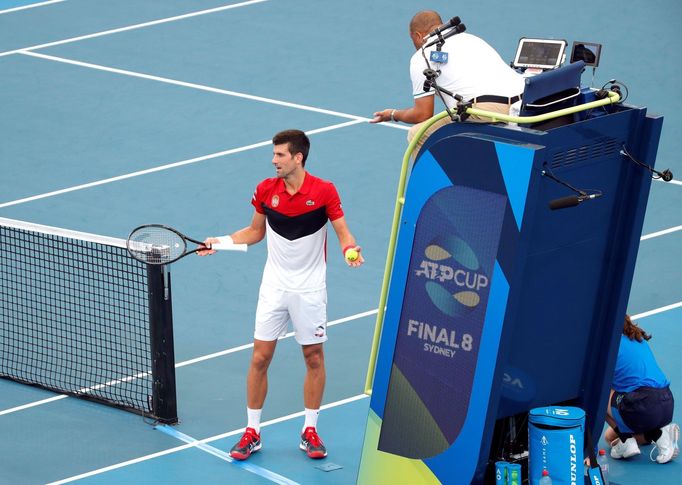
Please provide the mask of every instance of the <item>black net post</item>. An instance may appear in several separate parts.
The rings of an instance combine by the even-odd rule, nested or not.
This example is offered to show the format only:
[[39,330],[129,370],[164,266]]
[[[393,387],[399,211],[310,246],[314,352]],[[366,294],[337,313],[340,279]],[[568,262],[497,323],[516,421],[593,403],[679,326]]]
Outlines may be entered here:
[[170,271],[167,266],[147,265],[149,287],[150,338],[151,343],[153,391],[151,407],[153,416],[162,423],[173,424],[178,422],[176,392],[175,365],[173,331],[171,289],[171,278]]

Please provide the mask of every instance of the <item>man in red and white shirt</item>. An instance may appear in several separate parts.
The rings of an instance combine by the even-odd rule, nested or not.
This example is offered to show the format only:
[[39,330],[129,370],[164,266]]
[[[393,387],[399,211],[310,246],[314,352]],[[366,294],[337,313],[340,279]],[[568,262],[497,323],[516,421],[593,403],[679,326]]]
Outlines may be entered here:
[[[326,225],[329,220],[338,237],[347,264],[352,267],[359,267],[365,261],[346,223],[339,196],[333,184],[309,174],[304,168],[310,145],[308,137],[300,130],[286,130],[273,136],[273,164],[276,170],[276,177],[264,180],[257,186],[252,201],[255,211],[250,225],[228,236],[206,238],[205,245],[227,242],[253,244],[258,243],[267,235],[268,256],[263,275],[256,314],[253,354],[247,378],[247,426],[244,434],[229,453],[233,458],[243,460],[261,448],[260,431],[260,416],[267,392],[267,371],[273,356],[278,338],[286,333],[288,321],[292,321],[297,342],[302,346],[307,371],[304,383],[305,420],[300,446],[311,458],[324,458],[328,453],[316,430],[318,416],[326,378],[324,363],[323,344],[327,339],[326,330],[326,250],[327,242]],[[208,249],[198,254],[205,255],[216,252]]]

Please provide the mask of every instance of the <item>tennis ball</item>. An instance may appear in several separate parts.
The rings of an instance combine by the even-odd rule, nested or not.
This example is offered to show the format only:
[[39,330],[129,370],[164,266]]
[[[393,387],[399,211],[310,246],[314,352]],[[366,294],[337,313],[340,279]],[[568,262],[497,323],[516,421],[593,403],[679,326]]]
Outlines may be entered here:
[[356,261],[359,257],[359,253],[356,249],[352,248],[349,248],[345,253],[345,257],[347,261],[352,262]]

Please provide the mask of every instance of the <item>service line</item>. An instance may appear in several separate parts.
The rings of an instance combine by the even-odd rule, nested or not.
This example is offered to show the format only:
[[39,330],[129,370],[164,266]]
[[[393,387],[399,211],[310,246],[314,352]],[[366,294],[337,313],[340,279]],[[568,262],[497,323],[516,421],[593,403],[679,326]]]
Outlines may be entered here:
[[[182,166],[196,163],[266,146],[271,145],[271,140],[265,140],[257,143],[218,152],[159,166],[113,177],[61,189],[36,195],[2,203],[0,203],[0,209],[7,207],[18,205],[67,193],[107,184],[131,178],[171,169]],[[334,130],[365,122],[362,120],[354,120],[346,122],[327,126],[307,131],[306,134],[311,135]]]
[[64,2],[66,0],[50,0],[47,1],[36,3],[0,10],[0,15],[14,12],[18,11],[25,10],[48,5],[58,3]]
[[[20,51],[19,54],[85,68],[91,69],[159,82],[207,92],[231,96],[275,105],[355,120],[369,122],[370,118],[322,108],[275,99],[198,84],[144,73],[79,61],[61,57],[26,51]],[[409,130],[409,126],[395,123],[380,123],[377,125],[403,130]]]
[[175,21],[198,16],[246,6],[264,2],[269,0],[251,0],[235,4],[231,4],[206,10],[198,11],[176,16],[137,24],[109,30],[61,40],[22,48],[8,51],[0,52],[0,57],[18,53],[24,51],[45,48],[75,42],[82,40],[105,36],[121,32],[133,30]]

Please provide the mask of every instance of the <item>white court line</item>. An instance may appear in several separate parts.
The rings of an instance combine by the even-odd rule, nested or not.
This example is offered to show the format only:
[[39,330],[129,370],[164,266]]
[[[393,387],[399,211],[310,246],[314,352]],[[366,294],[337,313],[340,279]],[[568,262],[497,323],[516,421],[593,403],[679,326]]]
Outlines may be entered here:
[[[200,440],[187,444],[123,462],[67,478],[57,481],[46,484],[48,485],[60,485],[100,474],[159,457],[182,451],[186,449],[198,446],[242,433],[245,428],[240,428],[232,431]],[[360,394],[355,396],[321,406],[321,410],[329,409],[367,398],[367,394]],[[260,427],[265,427],[274,424],[297,418],[303,416],[305,412],[300,412],[294,413],[262,423]]]
[[648,317],[657,314],[667,311],[682,307],[682,301],[676,303],[655,309],[645,312],[631,316],[631,320],[636,320]]
[[[180,362],[175,364],[175,368],[179,368],[200,362],[231,354],[240,351],[249,349],[253,347],[253,343],[250,343],[199,357]],[[70,397],[69,395],[63,394],[46,399],[29,403],[19,406],[0,411],[0,416],[24,410]],[[328,322],[327,326],[329,327],[355,320],[378,313],[378,308]],[[279,339],[291,338],[295,332],[290,332]]]
[[19,406],[0,411],[0,416],[7,414],[9,414],[49,403],[67,398],[69,395],[58,395],[43,400],[31,402],[24,405]]
[[663,183],[667,183],[671,184],[680,185],[682,186],[682,181],[675,179],[672,180],[668,182],[666,182],[663,180],[659,178],[657,178],[653,180],[659,182]]
[[192,444],[187,444],[168,449],[141,457],[133,459],[113,465],[95,470],[85,473],[67,478],[47,484],[48,485],[59,485],[75,481],[92,476],[115,470],[121,468],[159,457],[171,454],[191,448],[195,445]]
[[662,236],[668,234],[678,231],[682,230],[682,225],[680,225],[656,232],[645,235],[644,235],[639,239],[642,241],[656,237]]
[[159,425],[154,428],[185,443],[196,444],[197,448],[233,465],[238,467],[243,470],[253,473],[260,477],[272,482],[282,485],[302,485],[288,478],[268,469],[257,465],[248,461],[242,461],[234,459],[226,452],[205,443],[198,443],[197,439],[181,432],[173,426],[165,425]]
[[[3,203],[0,204],[0,208],[8,207],[46,198],[110,183],[126,179],[196,163],[253,149],[265,146],[271,145],[271,139],[253,144],[210,154],[147,169],[105,179],[32,196]],[[355,120],[311,130],[305,132],[309,135],[320,133],[350,126],[365,122],[362,120]]]
[[176,16],[142,23],[114,29],[61,40],[3,52],[0,52],[0,57],[6,56],[20,52],[24,50],[31,50],[45,48],[108,35],[161,24],[212,13],[264,2],[269,0],[251,0],[239,3],[226,5],[210,9],[188,13]]
[[[120,379],[111,380],[103,383],[92,386],[79,389],[74,392],[87,395],[91,391],[113,386],[124,382],[128,382],[148,376],[152,373],[148,371],[146,372],[142,372],[132,376],[128,376]],[[63,399],[70,396],[63,394],[46,399],[30,403],[6,410],[0,411],[0,416],[23,410],[29,408]]]
[[[176,368],[182,367],[207,360],[226,355],[236,352],[248,349],[253,347],[253,343],[249,343],[241,346],[228,349],[192,359],[176,364]],[[330,322],[326,325],[329,327],[368,316],[378,313],[378,309],[372,310],[357,314]],[[279,338],[279,340],[294,336],[294,332],[290,332]]]
[[[54,56],[26,51],[20,51],[19,54],[96,70],[98,70],[133,77],[204,91],[220,94],[287,107],[329,115],[368,122],[370,118],[350,114],[311,106],[264,97],[188,82],[132,71],[95,64],[78,61],[61,57]],[[409,130],[408,126],[392,123],[381,123],[378,125],[404,130]]]
[[47,5],[64,2],[66,0],[50,0],[47,1],[16,7],[3,10],[0,10],[0,15],[18,11],[23,10],[30,9]]

